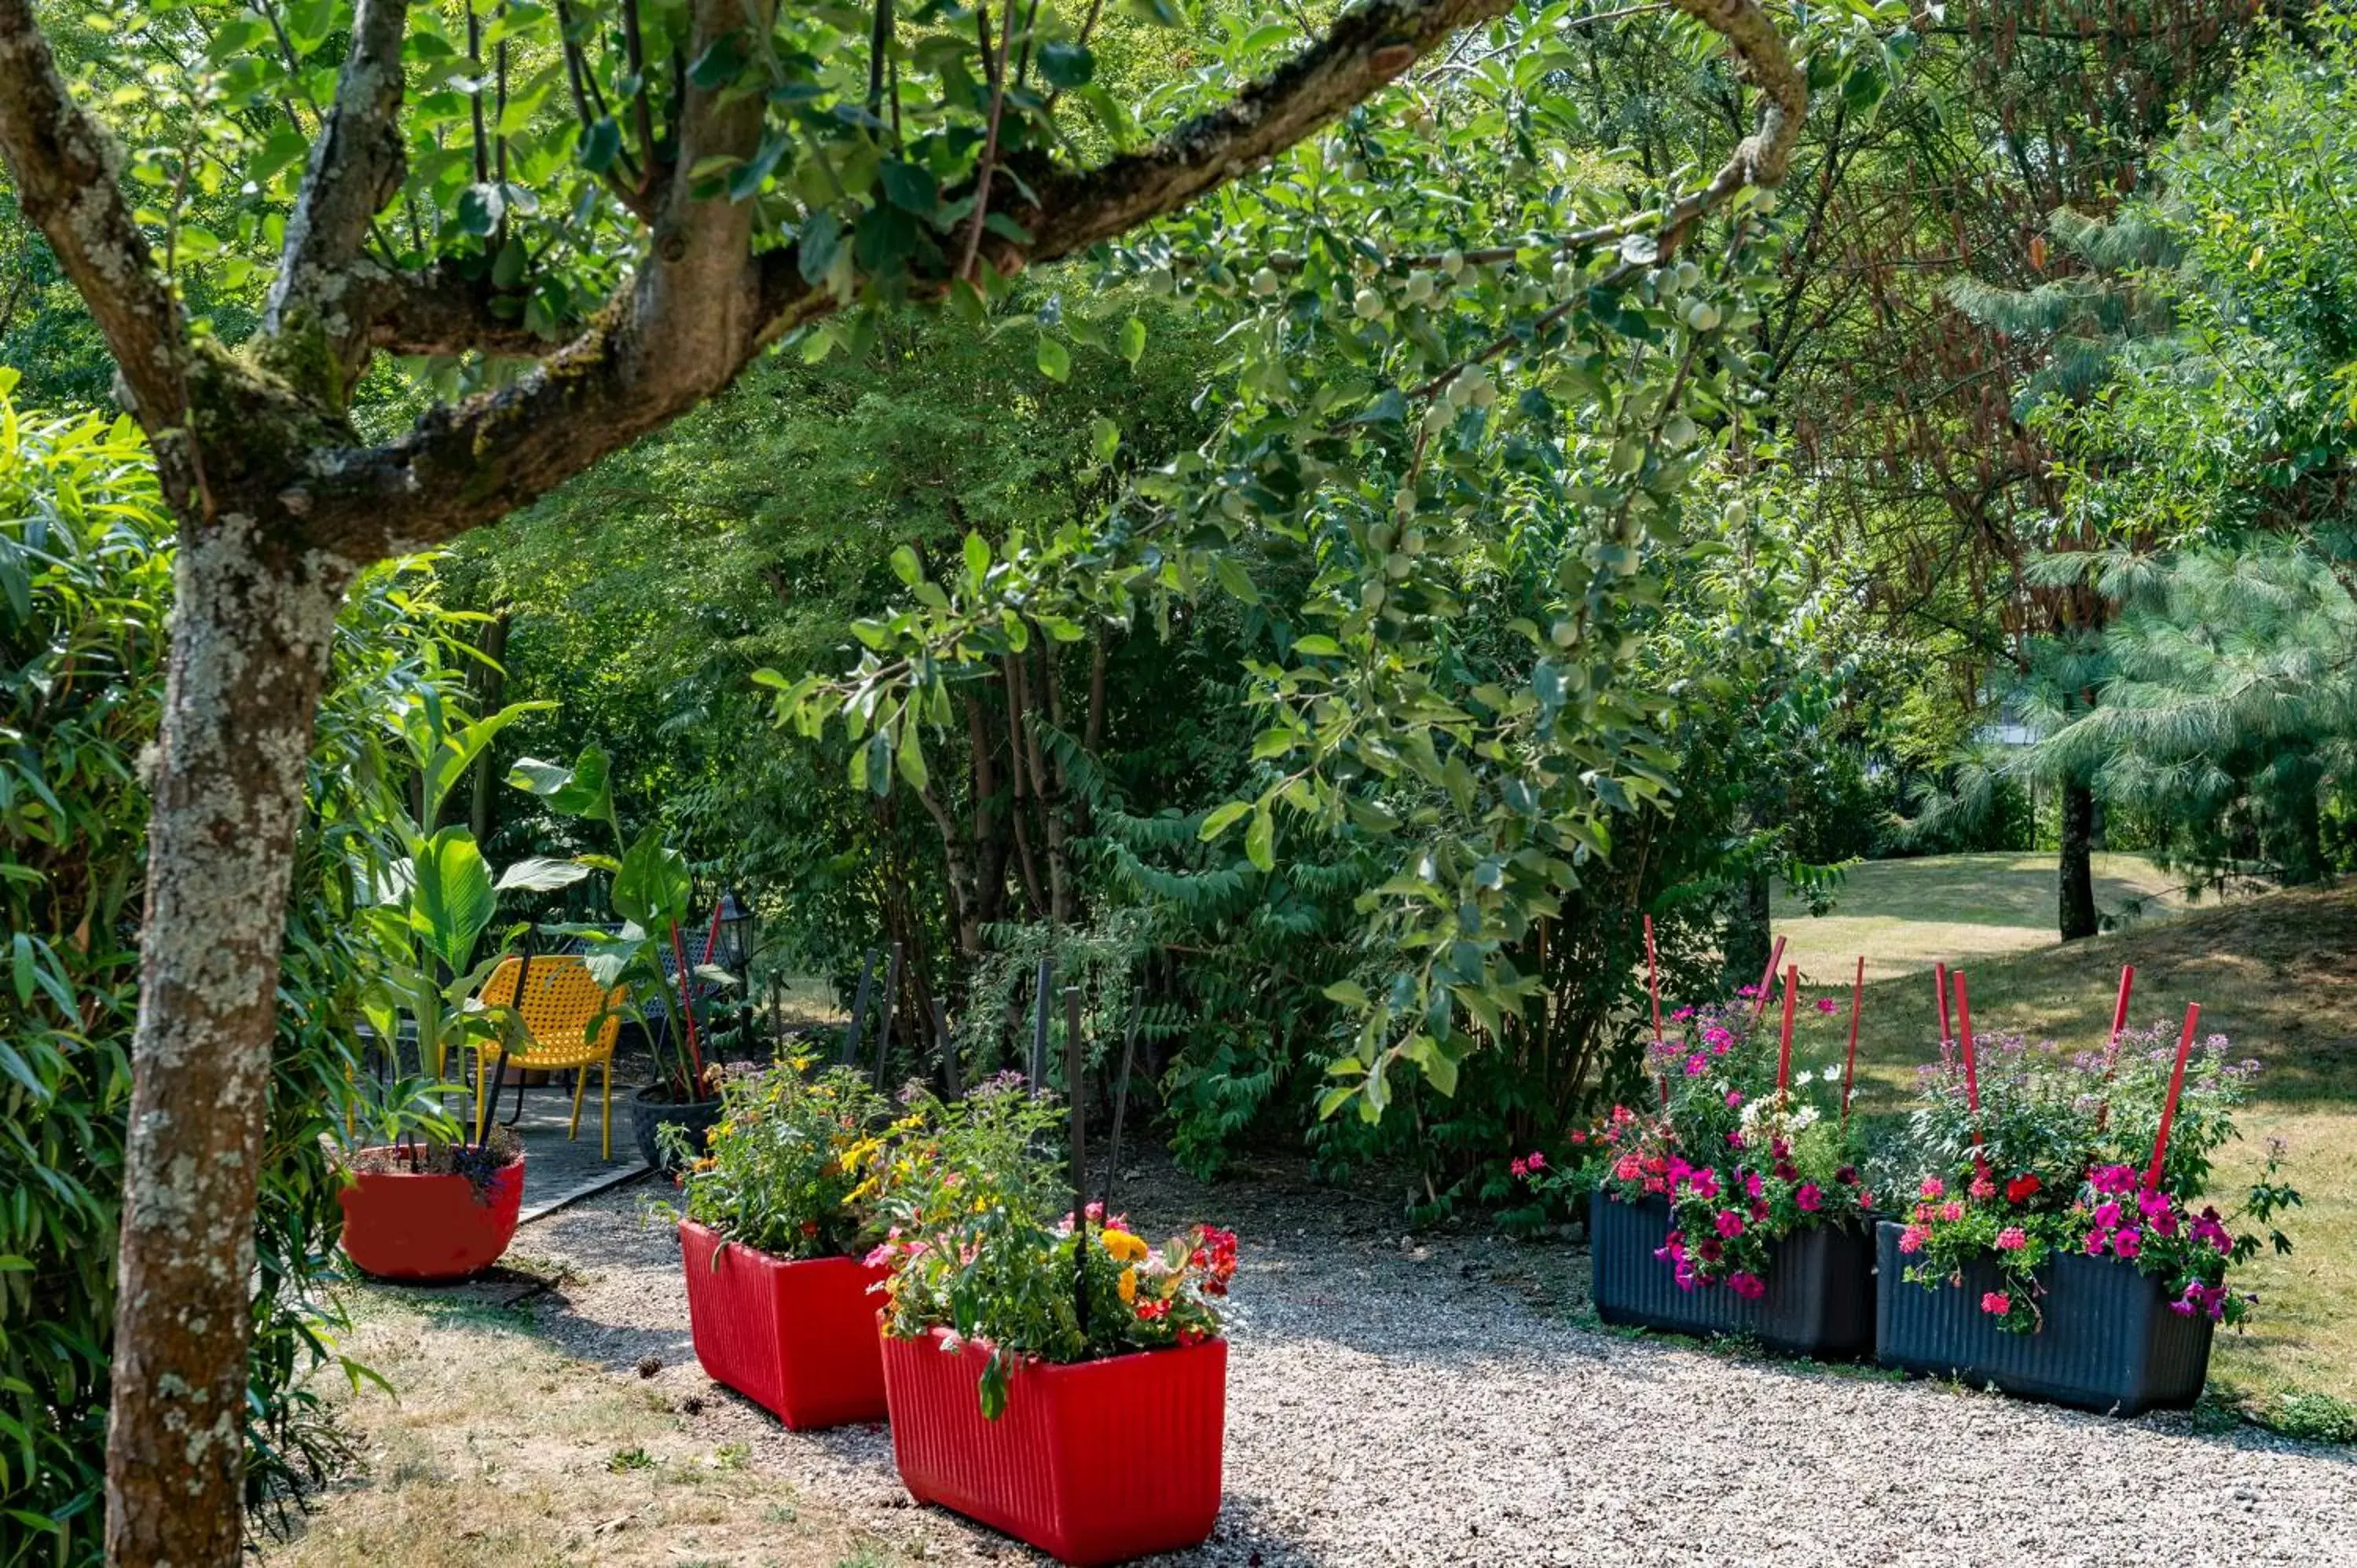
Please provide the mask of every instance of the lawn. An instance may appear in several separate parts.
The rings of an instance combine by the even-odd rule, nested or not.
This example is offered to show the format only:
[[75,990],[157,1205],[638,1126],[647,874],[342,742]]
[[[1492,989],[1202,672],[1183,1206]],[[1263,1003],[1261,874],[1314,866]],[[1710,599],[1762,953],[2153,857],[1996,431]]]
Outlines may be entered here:
[[[2244,1124],[2244,1139],[2222,1163],[2221,1198],[2255,1174],[2269,1137],[2288,1146],[2287,1174],[2307,1202],[2286,1224],[2298,1246],[2289,1260],[2264,1259],[2242,1276],[2261,1295],[2261,1309],[2246,1333],[2221,1335],[2213,1380],[2263,1402],[2293,1391],[2319,1391],[2357,1402],[2357,888],[2285,892],[2138,918],[2115,933],[2061,947],[2051,937],[2052,857],[1981,855],[1869,864],[1856,870],[1834,915],[1813,919],[1802,909],[1781,910],[1778,926],[1806,974],[1822,985],[1846,977],[1860,950],[1869,959],[1860,1046],[1862,1108],[1894,1118],[1937,1036],[1929,966],[1939,959],[1966,966],[1976,1026],[2089,1046],[2104,1039],[2123,962],[2137,966],[2132,1023],[2180,1019],[2187,1002],[2201,1003],[2203,1032],[2222,1031],[2266,1065]],[[2162,881],[2143,861],[2106,856],[2102,907]]]

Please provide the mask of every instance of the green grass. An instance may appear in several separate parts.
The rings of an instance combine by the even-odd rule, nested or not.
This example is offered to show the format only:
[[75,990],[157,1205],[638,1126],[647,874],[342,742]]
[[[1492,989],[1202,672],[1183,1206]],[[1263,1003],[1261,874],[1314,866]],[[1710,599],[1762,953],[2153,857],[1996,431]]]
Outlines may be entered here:
[[[1802,909],[1782,912],[1777,927],[1806,976],[1821,987],[1846,983],[1860,950],[1869,965],[1860,1030],[1858,1108],[1875,1118],[1901,1115],[1916,1068],[1936,1049],[1932,962],[1962,963],[1968,972],[1975,1026],[2092,1047],[2105,1036],[2122,963],[2137,966],[2131,1022],[2142,1026],[2180,1018],[2189,1001],[2201,1003],[2203,1032],[2222,1031],[2266,1065],[2242,1123],[2244,1139],[2221,1160],[2220,1196],[2230,1198],[2258,1172],[2267,1138],[2282,1138],[2290,1152],[2285,1173],[2307,1201],[2283,1222],[2298,1248],[2289,1259],[2263,1258],[2237,1276],[2262,1299],[2247,1332],[2221,1334],[2212,1380],[2273,1424],[2330,1426],[2339,1413],[2299,1394],[2357,1402],[2357,887],[2278,893],[2144,918],[2114,933],[2061,947],[2051,937],[2052,857],[1972,856],[1870,864],[1857,869],[1834,916],[1813,919]],[[2154,887],[2163,879],[2124,855],[2103,867],[2113,888]],[[2034,934],[2021,920],[2040,910],[2048,923]]]

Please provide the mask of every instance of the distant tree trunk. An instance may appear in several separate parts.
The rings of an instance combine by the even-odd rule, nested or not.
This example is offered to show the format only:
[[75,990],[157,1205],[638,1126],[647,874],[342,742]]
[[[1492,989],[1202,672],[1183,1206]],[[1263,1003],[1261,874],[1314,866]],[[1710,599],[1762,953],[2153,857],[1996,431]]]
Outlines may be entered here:
[[1729,988],[1755,983],[1767,965],[1770,951],[1770,878],[1764,870],[1749,874],[1727,913],[1722,944],[1727,982]]
[[2066,942],[2096,935],[2098,919],[2092,881],[2092,854],[2096,816],[2096,800],[2090,785],[2076,779],[2067,779],[2061,784],[2059,872],[2059,921],[2061,940]]

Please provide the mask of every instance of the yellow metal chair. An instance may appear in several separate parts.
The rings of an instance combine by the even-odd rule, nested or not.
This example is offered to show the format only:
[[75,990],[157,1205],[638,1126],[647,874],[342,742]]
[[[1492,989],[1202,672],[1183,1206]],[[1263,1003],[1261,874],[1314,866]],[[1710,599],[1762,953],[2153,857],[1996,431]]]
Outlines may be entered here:
[[[531,1042],[525,1049],[511,1051],[497,1038],[478,1044],[476,1138],[481,1140],[508,1062],[525,1070],[576,1069],[570,1138],[577,1138],[583,1098],[591,1067],[602,1069],[601,1125],[603,1159],[611,1160],[611,1073],[625,994],[624,987],[604,988],[593,979],[583,958],[574,955],[548,955],[524,959],[511,957],[500,962],[483,984],[478,999],[487,1006],[515,1006]],[[525,994],[516,996],[520,981]]]

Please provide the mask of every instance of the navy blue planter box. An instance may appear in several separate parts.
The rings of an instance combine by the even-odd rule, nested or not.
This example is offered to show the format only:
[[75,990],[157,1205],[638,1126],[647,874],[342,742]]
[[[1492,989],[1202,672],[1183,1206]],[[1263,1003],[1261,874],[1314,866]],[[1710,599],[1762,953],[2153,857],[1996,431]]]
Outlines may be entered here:
[[1653,1256],[1670,1231],[1670,1206],[1659,1197],[1631,1206],[1597,1192],[1591,1196],[1589,1217],[1593,1301],[1604,1322],[1699,1336],[1746,1335],[1774,1351],[1827,1360],[1857,1359],[1872,1352],[1874,1341],[1876,1288],[1874,1242],[1863,1232],[1831,1225],[1811,1228],[1773,1245],[1762,1296],[1747,1300],[1719,1282],[1681,1290],[1669,1262]]
[[2169,1310],[2165,1285],[2122,1260],[2059,1253],[2039,1271],[2043,1326],[2035,1334],[2007,1333],[1978,1305],[1984,1294],[2009,1288],[1993,1260],[1966,1264],[1960,1283],[1926,1286],[1904,1279],[1907,1257],[1897,1250],[1902,1227],[1886,1221],[1878,1228],[1882,1284],[1878,1319],[1878,1360],[1913,1374],[1948,1377],[2027,1397],[2128,1417],[2154,1409],[2190,1407],[2204,1386],[2214,1326],[2204,1315],[2180,1316]]

